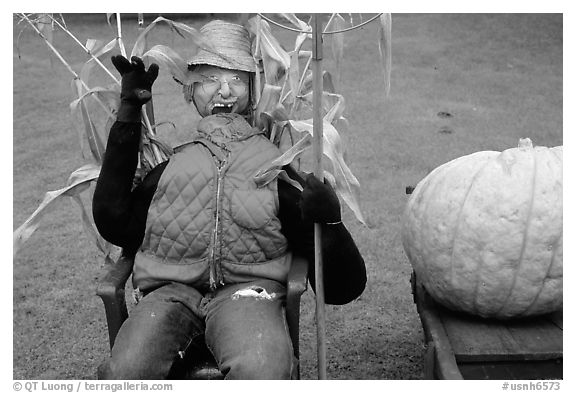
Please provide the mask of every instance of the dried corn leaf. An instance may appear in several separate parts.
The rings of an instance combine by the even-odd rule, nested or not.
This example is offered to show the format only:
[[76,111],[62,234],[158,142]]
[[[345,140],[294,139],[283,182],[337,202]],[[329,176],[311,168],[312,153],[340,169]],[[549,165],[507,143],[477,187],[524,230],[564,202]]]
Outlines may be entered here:
[[84,152],[84,137],[87,138],[92,157],[99,163],[101,162],[105,148],[105,141],[107,140],[109,127],[101,124],[98,128],[92,119],[91,114],[88,108],[86,101],[89,97],[94,97],[100,101],[104,107],[98,107],[105,110],[105,118],[101,120],[104,124],[108,124],[115,119],[115,114],[119,105],[119,92],[120,88],[119,85],[114,84],[107,87],[96,87],[82,93],[83,89],[82,83],[78,80],[74,80],[73,83],[75,91],[79,98],[71,102],[70,107],[72,115],[81,115],[83,128],[78,128],[81,151]]
[[[335,93],[331,93],[324,91],[323,94],[321,114],[326,122],[332,123],[337,120],[343,119],[342,114],[345,108],[345,100],[343,96]],[[302,97],[303,101],[311,105],[313,104],[313,95],[311,91]]]
[[390,91],[391,60],[391,14],[387,13],[383,13],[379,18],[379,41],[378,39],[380,58],[383,66],[384,74],[385,94],[388,95]]
[[255,33],[258,28],[260,50],[262,54],[266,54],[271,58],[280,63],[282,68],[285,70],[290,66],[290,57],[272,33],[268,23],[257,16],[257,19],[253,18],[250,19],[248,25],[249,30]]
[[86,44],[84,45],[87,50],[91,53],[93,53],[103,46],[103,42],[101,40],[95,39],[87,39]]
[[[358,181],[344,161],[342,145],[340,137],[336,129],[330,123],[323,121],[323,149],[324,153],[331,161],[333,169],[332,173],[335,179],[335,190],[354,213],[357,219],[365,225],[366,223],[362,214],[358,201],[358,197],[360,193],[360,186]],[[313,121],[310,119],[302,121],[289,121],[292,127],[299,132],[306,132],[313,136]]]
[[168,69],[172,76],[184,84],[189,84],[191,81],[189,79],[191,75],[188,71],[188,67],[187,62],[180,57],[174,50],[167,46],[163,45],[156,45],[143,54],[143,57],[150,57]]
[[82,167],[72,173],[68,180],[66,187],[55,191],[51,191],[46,193],[42,202],[30,217],[19,227],[13,232],[13,255],[16,255],[23,245],[32,235],[38,227],[41,219],[49,210],[57,200],[64,196],[72,196],[77,195],[85,190],[89,187],[90,183],[98,178],[100,170],[100,166],[91,164]]
[[324,121],[332,124],[336,121],[342,119],[346,119],[342,116],[345,109],[345,100],[343,95],[330,93],[325,92],[323,96],[323,102],[329,102],[328,106],[330,107],[325,116],[324,117]]
[[[101,42],[94,40],[88,40],[86,46],[95,58],[99,58],[107,54],[111,51],[116,47],[118,43],[118,39],[114,39],[105,45],[101,47]],[[80,73],[80,79],[87,83],[94,66],[97,64],[93,57],[90,58],[84,65]]]
[[[114,84],[107,87],[96,87],[81,93],[78,98],[70,103],[70,107],[73,112],[77,111],[80,104],[90,96],[94,96],[107,105],[105,111],[107,116],[112,117],[114,116],[114,111],[118,108],[120,100],[119,95],[120,91],[120,87]],[[74,81],[75,87],[78,82]]]
[[173,21],[163,17],[158,17],[145,28],[138,37],[132,50],[131,56],[137,56],[141,57],[145,50],[147,36],[154,27],[161,22],[168,24],[172,31],[186,39],[190,39],[195,46],[218,55],[229,61],[234,61],[234,60],[217,51],[213,44],[202,35],[198,30],[183,23]]
[[[279,15],[283,17],[294,25],[299,30],[311,33],[312,29],[311,25],[299,19],[295,14],[291,13],[280,13]],[[305,40],[310,38],[312,34],[303,33],[299,33],[296,39],[294,51],[299,52]]]
[[255,116],[258,126],[264,125],[260,123],[260,119],[262,118],[262,114],[266,114],[272,117],[272,113],[277,107],[280,101],[281,87],[268,84],[265,84],[262,90],[261,96],[255,111]]
[[290,54],[290,65],[288,75],[288,80],[290,88],[289,94],[285,94],[287,95],[281,100],[282,103],[291,104],[293,109],[299,93],[300,78],[299,63],[299,59],[298,52],[295,51]]
[[[263,187],[283,172],[282,167],[291,163],[312,145],[312,139],[310,134],[307,134],[297,142],[289,149],[280,156],[269,163],[264,167],[260,169],[254,177],[254,179],[258,187]],[[303,190],[300,184],[290,179],[289,180],[282,176],[282,179],[293,185],[298,189]]]
[[[37,28],[40,33],[44,38],[49,45],[53,44],[54,38],[54,25],[52,19],[52,15],[47,13],[40,13],[34,22]],[[51,52],[49,52],[49,57],[51,68],[54,64],[53,56]]]
[[[307,25],[308,27],[309,25],[308,24],[300,19],[293,13],[279,13],[278,15],[284,18],[288,21],[292,23],[294,27],[298,29],[305,30]],[[310,31],[311,31],[311,27],[310,26]]]
[[265,77],[266,83],[271,84],[277,84],[282,77],[286,72],[290,65],[290,57],[277,40],[272,34],[268,23],[258,16],[250,19],[247,27],[252,34],[256,37],[256,52],[253,54],[256,60],[261,59]]
[[[323,76],[323,91],[332,93],[336,93],[335,87],[333,82],[331,72],[324,70],[322,74]],[[303,80],[302,85],[300,92],[301,96],[312,92],[313,88],[313,76],[311,71],[306,74]]]
[[[336,69],[336,86],[341,87],[342,73],[342,66],[344,54],[344,33],[336,33],[331,35],[331,47],[334,58]],[[338,31],[344,29],[346,23],[343,17],[339,14],[335,14],[331,20],[330,25],[326,27],[327,30],[330,29],[329,31]]]
[[51,44],[53,43],[53,35],[54,27],[52,19],[52,15],[47,13],[40,13],[36,19],[35,18],[36,25],[38,29],[43,35],[47,41]]
[[278,84],[280,80],[284,74],[285,69],[281,68],[281,63],[271,57],[266,53],[262,53],[262,61],[264,69],[265,84]]
[[84,98],[86,95],[82,93],[83,87],[80,80],[75,79],[74,82],[79,99],[74,101],[71,105],[71,108],[74,114],[77,107],[79,107],[84,126],[85,134],[88,140],[89,147],[93,157],[97,163],[101,163],[103,159],[105,148],[103,140],[99,134],[87,108]]

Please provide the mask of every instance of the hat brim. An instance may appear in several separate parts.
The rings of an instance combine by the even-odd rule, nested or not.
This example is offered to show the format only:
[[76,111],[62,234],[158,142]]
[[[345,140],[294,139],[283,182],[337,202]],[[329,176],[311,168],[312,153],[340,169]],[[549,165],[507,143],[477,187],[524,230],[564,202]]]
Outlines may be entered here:
[[252,57],[244,55],[230,56],[218,55],[201,49],[196,55],[189,60],[188,66],[205,65],[209,65],[232,70],[237,70],[255,73],[256,71],[256,65],[255,61]]

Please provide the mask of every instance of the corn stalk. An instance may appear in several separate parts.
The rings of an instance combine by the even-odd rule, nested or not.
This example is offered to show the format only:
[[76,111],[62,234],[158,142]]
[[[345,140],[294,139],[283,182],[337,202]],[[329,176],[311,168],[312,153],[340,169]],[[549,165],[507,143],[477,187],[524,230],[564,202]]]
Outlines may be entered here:
[[[19,14],[35,31],[45,42],[49,48],[65,67],[73,76],[74,80],[78,80],[86,90],[90,90],[89,88],[79,76],[62,56],[59,52],[52,44],[48,38],[44,35],[28,17],[27,15],[22,13],[23,14]],[[106,112],[108,114],[112,117],[112,114],[107,106],[103,102],[98,99],[96,100]],[[90,50],[86,52],[90,55]]]
[[55,24],[59,27],[75,42],[83,49],[85,53],[89,55],[94,62],[99,65],[102,70],[117,84],[120,85],[120,80],[115,77],[109,70],[100,60],[97,56],[94,55],[90,49],[89,49],[77,39],[77,37],[72,34],[69,29],[64,26],[55,18],[51,15],[48,16],[53,22]]

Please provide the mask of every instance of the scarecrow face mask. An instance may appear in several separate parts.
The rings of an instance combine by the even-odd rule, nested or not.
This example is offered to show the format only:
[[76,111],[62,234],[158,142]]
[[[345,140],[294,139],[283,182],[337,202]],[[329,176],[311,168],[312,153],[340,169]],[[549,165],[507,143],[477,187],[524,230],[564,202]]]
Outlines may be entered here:
[[206,65],[200,65],[193,71],[199,75],[200,81],[194,83],[192,98],[195,105],[200,115],[204,117],[214,114],[221,113],[235,113],[242,114],[249,108],[249,73],[244,71],[230,70],[214,66]]

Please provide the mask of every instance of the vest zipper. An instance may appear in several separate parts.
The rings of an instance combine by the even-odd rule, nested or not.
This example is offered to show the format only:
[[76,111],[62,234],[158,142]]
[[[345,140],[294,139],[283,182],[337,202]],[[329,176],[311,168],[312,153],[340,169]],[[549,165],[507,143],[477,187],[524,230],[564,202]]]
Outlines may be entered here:
[[223,280],[220,263],[220,259],[221,255],[216,255],[216,248],[219,247],[219,236],[220,218],[222,182],[223,182],[222,172],[226,162],[225,160],[217,162],[217,183],[216,196],[215,221],[212,237],[212,244],[210,256],[210,285],[211,289],[215,289],[219,285],[224,285]]

